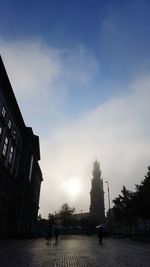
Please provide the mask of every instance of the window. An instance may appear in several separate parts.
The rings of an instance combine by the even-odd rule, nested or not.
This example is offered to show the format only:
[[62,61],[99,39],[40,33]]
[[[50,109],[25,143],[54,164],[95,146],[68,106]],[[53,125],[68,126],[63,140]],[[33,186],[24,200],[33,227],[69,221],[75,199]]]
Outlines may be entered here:
[[6,156],[8,145],[8,138],[6,136],[5,139],[2,153],[5,157]]
[[8,122],[8,128],[11,129],[12,124],[10,120]]
[[29,177],[29,181],[31,181],[32,172],[33,162],[33,156],[31,156],[30,166]]
[[13,146],[11,146],[9,156],[9,162],[11,165],[12,162],[14,150]]
[[16,139],[16,131],[14,129],[13,134],[13,138]]
[[6,110],[4,106],[2,109],[2,115],[4,119],[6,116]]

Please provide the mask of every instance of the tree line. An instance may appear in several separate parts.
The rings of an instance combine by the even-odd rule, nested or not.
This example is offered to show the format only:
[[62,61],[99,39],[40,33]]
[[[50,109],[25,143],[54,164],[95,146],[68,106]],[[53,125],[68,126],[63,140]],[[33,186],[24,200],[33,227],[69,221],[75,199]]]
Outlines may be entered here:
[[145,226],[145,232],[150,220],[150,167],[148,167],[148,171],[141,183],[135,185],[135,190],[134,192],[129,190],[124,186],[122,187],[121,194],[112,201],[114,205],[112,210],[112,214],[113,220],[114,221],[119,225],[127,225],[129,228],[129,232],[131,233],[134,225],[135,226],[137,222],[137,221],[141,220]]

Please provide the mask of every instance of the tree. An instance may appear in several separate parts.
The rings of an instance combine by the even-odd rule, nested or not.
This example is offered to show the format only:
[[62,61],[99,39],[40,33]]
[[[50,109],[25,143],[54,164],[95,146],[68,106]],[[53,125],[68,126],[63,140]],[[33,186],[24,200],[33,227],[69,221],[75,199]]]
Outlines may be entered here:
[[139,217],[140,217],[145,220],[150,220],[150,167],[148,167],[148,171],[146,176],[145,177],[145,178],[141,183],[140,185],[136,185],[136,195],[137,199],[138,213]]
[[122,199],[120,195],[113,200],[114,205],[113,209],[113,213],[116,221],[120,223],[123,221],[124,217],[123,212]]
[[66,203],[64,203],[61,208],[60,211],[60,213],[62,221],[62,225],[66,227],[70,225],[73,219],[73,215],[75,211],[75,210],[74,206],[73,208],[69,207],[70,206]]
[[150,221],[150,167],[149,165],[147,174],[144,179],[139,185],[135,185],[136,191],[134,192],[127,190],[124,185],[121,191],[122,195],[120,195],[113,200],[114,204],[113,211],[115,219],[120,224],[126,223],[129,227],[131,232],[132,227],[134,223],[137,218],[140,218],[144,220],[145,227],[145,231],[147,231],[147,223],[149,219]]
[[128,225],[129,227],[129,229],[130,233],[134,222],[136,218],[136,200],[135,193],[134,193],[131,191],[127,190],[125,186],[124,185],[121,191],[122,194],[117,197],[113,200],[114,206],[113,210],[116,221],[120,223],[124,223]]

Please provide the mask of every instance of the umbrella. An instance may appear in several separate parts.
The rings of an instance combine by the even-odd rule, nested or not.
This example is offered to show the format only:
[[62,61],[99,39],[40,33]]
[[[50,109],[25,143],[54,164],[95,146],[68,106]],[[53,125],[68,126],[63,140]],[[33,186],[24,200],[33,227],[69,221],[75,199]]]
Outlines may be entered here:
[[95,227],[97,228],[95,229],[103,228],[103,225],[99,225]]

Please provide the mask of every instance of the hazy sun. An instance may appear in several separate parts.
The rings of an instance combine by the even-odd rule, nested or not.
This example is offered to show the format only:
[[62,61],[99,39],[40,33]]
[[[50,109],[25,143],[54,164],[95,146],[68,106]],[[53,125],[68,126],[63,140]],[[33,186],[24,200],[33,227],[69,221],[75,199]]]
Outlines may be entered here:
[[72,178],[68,181],[67,186],[67,190],[70,196],[74,197],[79,194],[79,193],[81,189],[81,185],[80,180],[79,180],[75,178]]

